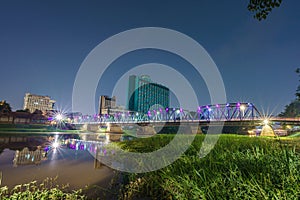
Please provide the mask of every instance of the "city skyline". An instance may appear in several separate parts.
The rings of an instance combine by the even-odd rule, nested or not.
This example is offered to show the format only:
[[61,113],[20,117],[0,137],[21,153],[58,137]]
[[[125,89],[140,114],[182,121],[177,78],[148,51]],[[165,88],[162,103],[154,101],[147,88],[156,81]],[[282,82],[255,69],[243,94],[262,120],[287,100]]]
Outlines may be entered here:
[[[129,29],[148,26],[157,27],[163,27],[182,32],[195,40],[205,48],[215,62],[223,78],[228,102],[251,102],[265,110],[269,109],[277,114],[283,110],[284,106],[295,98],[294,94],[297,88],[298,80],[295,70],[299,66],[299,24],[300,14],[297,10],[300,2],[283,2],[280,8],[274,9],[265,21],[257,21],[247,9],[247,2],[238,2],[232,3],[215,1],[182,3],[178,2],[163,2],[155,1],[141,4],[137,1],[113,3],[103,2],[62,2],[58,1],[48,2],[26,1],[27,2],[3,2],[0,11],[0,60],[1,70],[5,72],[0,81],[1,92],[0,99],[5,100],[12,106],[14,111],[22,108],[24,94],[27,92],[50,96],[57,101],[57,108],[70,109],[72,104],[72,89],[77,72],[81,64],[90,51],[101,42],[113,35]],[[117,59],[105,73],[106,75],[99,83],[96,96],[105,95],[111,96],[114,85],[122,75],[134,67],[147,63],[160,63],[170,66],[179,71],[192,82],[199,82],[195,89],[198,93],[200,105],[210,104],[210,100],[206,86],[201,77],[195,76],[188,63],[170,53],[157,50],[147,50],[131,52]],[[123,101],[117,103],[125,105]],[[97,98],[94,104],[98,104]],[[121,96],[125,93],[115,96]]]

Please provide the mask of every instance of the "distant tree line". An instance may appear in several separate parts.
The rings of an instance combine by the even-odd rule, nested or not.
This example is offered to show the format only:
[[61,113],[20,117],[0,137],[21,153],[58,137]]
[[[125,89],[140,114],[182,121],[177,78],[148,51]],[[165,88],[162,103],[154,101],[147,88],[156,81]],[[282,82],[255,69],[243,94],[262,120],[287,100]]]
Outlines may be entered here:
[[13,123],[11,124],[18,123],[43,123],[47,122],[47,117],[43,115],[43,112],[39,110],[36,110],[32,113],[30,113],[29,109],[22,110],[18,110],[15,112],[13,112],[9,103],[8,104],[5,100],[1,100],[3,101],[0,101],[0,123]]
[[[300,85],[298,85],[295,95],[296,97],[297,98],[290,103],[291,104],[286,105],[284,111],[278,115],[281,117],[300,117]],[[298,68],[297,67],[296,72],[298,76],[299,80],[300,83],[300,68]]]

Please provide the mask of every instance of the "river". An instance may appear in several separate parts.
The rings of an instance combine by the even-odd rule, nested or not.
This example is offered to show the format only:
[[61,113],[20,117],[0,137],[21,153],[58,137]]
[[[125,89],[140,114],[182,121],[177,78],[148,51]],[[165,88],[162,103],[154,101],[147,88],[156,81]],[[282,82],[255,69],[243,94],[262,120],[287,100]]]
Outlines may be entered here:
[[15,185],[28,183],[35,180],[40,182],[48,178],[53,178],[57,177],[57,181],[55,183],[62,185],[69,184],[69,189],[78,189],[90,185],[98,185],[104,188],[108,188],[111,181],[115,174],[113,170],[103,165],[99,165],[91,154],[86,150],[84,146],[75,146],[69,143],[74,139],[86,140],[99,142],[103,142],[103,138],[94,133],[90,134],[54,133],[37,133],[31,134],[11,133],[1,134],[0,132],[0,174],[2,174],[1,186],[7,186],[10,188],[14,187]]

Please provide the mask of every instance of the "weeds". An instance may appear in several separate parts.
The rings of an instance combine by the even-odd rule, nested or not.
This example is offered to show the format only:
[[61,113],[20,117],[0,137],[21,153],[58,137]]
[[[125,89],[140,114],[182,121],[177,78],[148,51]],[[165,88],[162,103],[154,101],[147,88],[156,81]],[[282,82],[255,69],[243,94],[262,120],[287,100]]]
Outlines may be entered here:
[[5,186],[0,188],[0,199],[3,200],[26,199],[56,199],[58,200],[63,199],[70,200],[85,199],[87,198],[83,195],[81,190],[71,191],[73,192],[67,192],[68,185],[63,185],[61,186],[56,184],[56,181],[57,177],[55,178],[49,178],[45,179],[42,183],[38,184],[37,181],[33,181],[29,183],[25,184],[16,185],[13,189],[9,189],[9,188]]

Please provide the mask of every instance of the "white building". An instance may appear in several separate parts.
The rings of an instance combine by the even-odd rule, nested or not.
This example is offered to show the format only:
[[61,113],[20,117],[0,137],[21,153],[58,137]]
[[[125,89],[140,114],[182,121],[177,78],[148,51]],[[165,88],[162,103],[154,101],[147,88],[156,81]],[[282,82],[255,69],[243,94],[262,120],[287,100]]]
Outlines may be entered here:
[[23,110],[28,109],[32,114],[35,110],[39,110],[45,113],[46,111],[53,110],[54,105],[56,101],[49,98],[51,97],[47,96],[37,95],[34,94],[26,93],[24,99],[24,105]]

